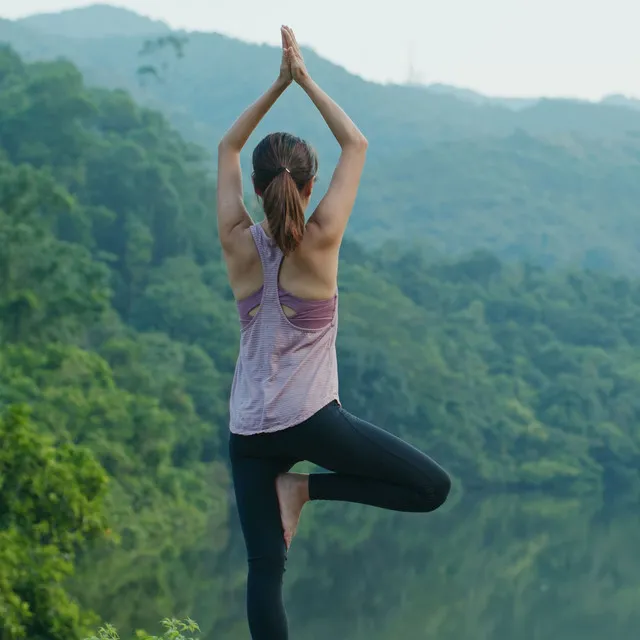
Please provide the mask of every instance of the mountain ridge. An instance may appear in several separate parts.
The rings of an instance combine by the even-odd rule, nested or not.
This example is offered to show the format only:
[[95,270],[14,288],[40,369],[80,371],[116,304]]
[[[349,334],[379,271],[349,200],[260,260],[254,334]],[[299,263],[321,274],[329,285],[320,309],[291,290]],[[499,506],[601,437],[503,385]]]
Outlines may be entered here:
[[[148,35],[168,33],[174,30],[166,22],[150,18],[128,8],[119,7],[104,3],[98,3],[92,5],[55,12],[35,13],[14,21],[19,24],[46,34],[70,37],[82,37],[93,38],[123,35]],[[82,35],[77,33],[79,24],[82,25],[81,31]]]
[[[367,166],[347,235],[375,247],[386,241],[428,243],[449,257],[477,249],[487,249],[508,260],[527,260],[548,266],[569,264],[639,273],[640,264],[635,238],[640,237],[640,219],[637,208],[640,197],[640,110],[617,104],[593,104],[586,101],[543,99],[517,110],[484,98],[478,105],[444,90],[431,91],[423,87],[371,83],[305,48],[305,59],[314,78],[350,115],[370,140]],[[142,105],[162,112],[187,139],[206,148],[214,159],[218,140],[239,114],[274,80],[281,60],[279,47],[250,43],[217,33],[177,32],[188,36],[184,58],[177,57],[170,46],[141,57],[145,42],[163,42],[165,33],[75,38],[37,31],[21,22],[0,20],[0,37],[28,61],[66,58],[80,69],[88,86],[123,89]],[[325,190],[340,148],[302,89],[291,87],[248,140],[248,149],[270,130],[289,130],[311,141],[320,155],[320,180],[314,198]],[[242,153],[249,207],[256,200],[250,192],[250,153]],[[139,74],[141,68],[158,71],[154,73]]]
[[[185,34],[194,33],[224,35],[214,31],[174,29],[166,21],[154,19],[131,9],[104,3],[96,3],[91,5],[54,12],[37,13],[9,22],[14,22],[50,35],[80,38],[92,38],[122,36],[144,36],[165,34],[170,32]],[[364,81],[383,86],[410,86],[426,90],[431,93],[450,95],[463,101],[478,104],[492,103],[511,109],[518,110],[534,105],[541,100],[568,100],[582,102],[623,106],[634,109],[640,109],[640,98],[618,94],[605,95],[601,100],[585,100],[569,96],[562,98],[550,98],[546,96],[516,97],[486,94],[480,91],[445,83],[382,83],[369,80]],[[74,32],[78,19],[88,26],[82,36]],[[231,38],[247,44],[257,44],[238,38]]]
[[[536,98],[514,110],[507,99],[485,97],[466,89],[391,84],[385,85],[368,81],[325,59],[311,49],[305,49],[308,66],[330,93],[361,121],[373,120],[370,136],[382,126],[405,128],[401,144],[422,144],[435,138],[456,138],[481,135],[507,135],[520,127],[539,135],[553,135],[571,130],[593,136],[625,136],[629,130],[640,131],[640,117],[637,110],[618,104],[601,104],[582,101]],[[92,84],[129,90],[138,99],[156,106],[165,100],[175,103],[178,97],[160,87],[148,88],[145,96],[138,91],[135,69],[143,62],[138,55],[145,38],[160,34],[149,31],[132,34],[80,38],[64,36],[28,26],[28,19],[16,21],[0,21],[0,40],[14,47],[27,60],[66,57],[78,66]],[[203,83],[230,86],[229,103],[237,101],[245,106],[255,98],[255,87],[270,81],[279,59],[279,48],[270,45],[251,43],[213,32],[175,31],[188,38],[187,53],[190,49],[194,54],[182,61],[192,82],[196,73],[202,74],[196,92],[204,92]],[[215,68],[199,66],[193,61],[199,56],[211,58],[217,56],[222,60],[242,59],[244,77],[238,77],[231,65]],[[136,24],[153,25],[153,21],[121,9],[114,9],[118,15],[133,16]],[[95,6],[63,14],[69,19],[76,15],[90,16]],[[354,87],[362,91],[361,99],[355,102],[348,97]],[[597,116],[587,123],[583,120],[590,114]],[[210,104],[208,111],[218,111],[217,105]],[[178,86],[183,78],[173,78]],[[184,104],[179,104],[178,111],[184,111]],[[393,140],[385,139],[385,144],[393,144]],[[314,133],[323,128],[314,126]],[[104,65],[110,58],[111,66]]]

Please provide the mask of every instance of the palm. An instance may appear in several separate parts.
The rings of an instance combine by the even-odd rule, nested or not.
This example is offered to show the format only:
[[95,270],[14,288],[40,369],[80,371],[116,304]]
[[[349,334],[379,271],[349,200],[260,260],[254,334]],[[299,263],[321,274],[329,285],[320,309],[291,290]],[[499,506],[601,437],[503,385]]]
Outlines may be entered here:
[[290,83],[293,79],[290,61],[289,60],[289,56],[287,52],[288,47],[285,33],[284,28],[281,29],[282,43],[282,57],[280,71],[280,77],[284,82]]
[[285,49],[285,57],[288,59],[291,72],[293,79],[299,82],[307,75],[307,72],[300,48],[293,32],[289,27],[282,27],[283,42],[283,46]]

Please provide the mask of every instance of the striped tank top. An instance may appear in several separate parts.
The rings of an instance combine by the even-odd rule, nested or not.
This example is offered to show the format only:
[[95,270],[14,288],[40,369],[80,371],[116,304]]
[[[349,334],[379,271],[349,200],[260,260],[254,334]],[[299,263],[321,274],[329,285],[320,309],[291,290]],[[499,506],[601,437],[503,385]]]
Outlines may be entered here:
[[283,310],[278,283],[283,254],[272,239],[267,236],[260,224],[252,226],[250,230],[261,260],[263,272],[263,285],[257,313],[241,327],[239,354],[232,383],[230,402],[230,429],[232,433],[246,435],[279,431],[303,422],[331,401],[339,401],[336,344],[338,324],[338,307],[336,298],[331,319],[324,327],[311,329],[296,326]]

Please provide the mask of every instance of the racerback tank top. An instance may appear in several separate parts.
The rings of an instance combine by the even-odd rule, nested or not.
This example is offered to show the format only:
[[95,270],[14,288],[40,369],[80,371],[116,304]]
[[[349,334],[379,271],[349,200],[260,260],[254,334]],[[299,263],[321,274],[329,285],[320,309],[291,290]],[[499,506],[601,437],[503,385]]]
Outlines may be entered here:
[[255,316],[241,328],[240,345],[230,396],[230,429],[233,433],[245,435],[278,431],[301,423],[333,400],[339,401],[336,344],[338,324],[338,304],[336,303],[331,323],[319,329],[299,328],[284,314],[279,297],[278,279],[283,255],[273,240],[266,235],[260,224],[252,226],[250,230],[261,260],[263,272],[263,286],[260,307]]

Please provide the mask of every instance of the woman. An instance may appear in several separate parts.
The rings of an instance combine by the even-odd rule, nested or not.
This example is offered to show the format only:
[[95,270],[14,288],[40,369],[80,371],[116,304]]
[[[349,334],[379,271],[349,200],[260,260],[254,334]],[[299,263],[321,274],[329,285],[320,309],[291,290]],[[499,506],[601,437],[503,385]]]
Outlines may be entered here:
[[[310,501],[327,500],[349,501],[404,512],[429,512],[444,504],[451,485],[447,473],[426,455],[392,435],[345,412],[339,401],[336,353],[338,253],[355,199],[367,152],[367,140],[349,118],[310,78],[292,30],[282,27],[283,55],[279,77],[270,89],[241,115],[218,145],[218,228],[231,286],[237,303],[241,325],[241,343],[230,399],[230,455],[236,500],[248,554],[247,609],[253,640],[286,640],[288,633],[281,592],[286,556],[304,504]],[[254,225],[244,205],[239,154],[256,126],[293,80],[300,85],[320,112],[341,147],[341,155],[326,194],[305,225],[305,211],[311,195],[318,166],[315,153],[306,142],[287,133],[270,134],[253,151],[253,183],[256,194],[262,199],[265,222]],[[311,475],[288,473],[292,466],[305,459],[331,472]]]

